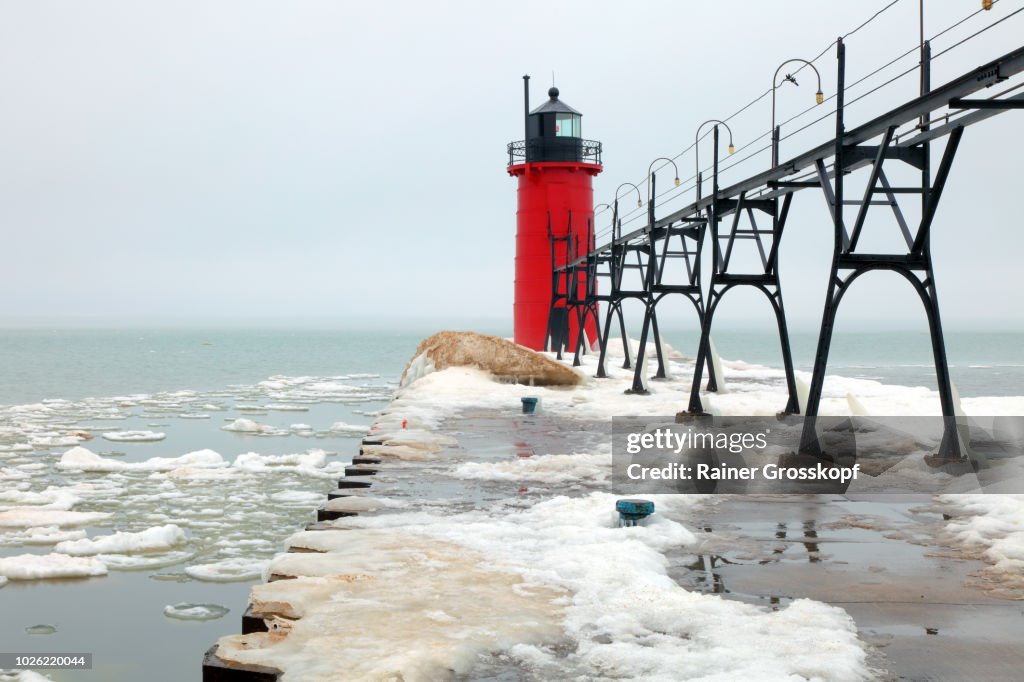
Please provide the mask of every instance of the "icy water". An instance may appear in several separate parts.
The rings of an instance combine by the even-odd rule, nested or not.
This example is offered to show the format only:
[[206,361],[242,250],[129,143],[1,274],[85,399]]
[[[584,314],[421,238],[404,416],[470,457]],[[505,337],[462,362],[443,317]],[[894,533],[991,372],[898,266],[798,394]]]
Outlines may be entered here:
[[[378,333],[269,330],[15,330],[0,334],[0,516],[23,503],[39,504],[46,517],[32,522],[0,517],[0,560],[25,554],[46,555],[54,546],[54,533],[66,542],[174,524],[188,536],[187,542],[143,552],[126,549],[82,558],[107,564],[109,574],[96,577],[7,582],[0,592],[0,642],[4,651],[93,652],[93,671],[48,672],[53,680],[198,680],[202,653],[221,635],[238,632],[249,589],[285,537],[315,518],[313,513],[357,449],[362,430],[389,401],[402,369],[426,330]],[[179,604],[224,606],[230,612],[213,620],[185,620],[165,616],[165,608]],[[100,458],[73,469],[61,465],[62,455],[79,444]],[[107,514],[105,518],[84,525],[60,516],[68,511],[61,494],[75,496],[74,513]],[[143,442],[110,441],[104,434],[135,431],[165,434],[162,440]],[[223,460],[165,461],[198,451],[212,451]],[[232,430],[242,418],[241,428],[260,428],[261,432]],[[190,612],[204,618],[216,615],[200,609]],[[93,437],[80,442],[75,432]]]
[[[254,383],[275,374],[317,376],[367,372],[397,377],[420,340],[438,329],[412,328],[399,331],[350,331],[334,329],[85,329],[35,328],[31,329],[0,329],[0,405],[36,402],[43,399],[97,397],[172,390],[212,390],[236,383]],[[880,329],[868,331],[836,331],[831,348],[829,372],[853,378],[873,379],[892,384],[934,386],[935,378],[928,332]],[[952,376],[963,396],[1019,395],[1024,387],[1024,331],[948,330],[945,338]],[[714,340],[721,356],[774,367],[782,367],[778,342],[773,330],[725,328],[714,331]],[[816,331],[794,330],[790,336],[797,369],[811,370],[817,341]],[[678,329],[666,324],[665,338],[679,351],[692,357],[699,337],[694,329]],[[507,336],[512,330],[494,323],[472,325],[475,331]]]
[[[0,528],[0,559],[26,554],[47,555],[58,535],[64,542],[173,524],[187,534],[187,541],[143,552],[112,549],[83,558],[107,566],[108,575],[74,579],[8,582],[0,591],[0,642],[4,651],[93,652],[95,664],[92,672],[49,673],[54,680],[197,680],[202,652],[221,635],[238,632],[249,588],[286,537],[312,519],[314,510],[357,449],[360,431],[389,400],[400,373],[419,341],[434,330],[374,331],[266,329],[0,329],[0,496],[0,515],[31,495],[53,517],[31,523],[13,521]],[[908,332],[838,333],[829,372],[907,385],[935,385],[927,335]],[[954,380],[964,396],[1019,395],[1024,384],[1024,333],[950,332],[948,342]],[[721,330],[714,338],[722,356],[779,367],[778,342],[767,332]],[[165,607],[176,605],[220,605],[231,611],[212,620],[182,620],[166,616]],[[817,336],[797,331],[792,339],[797,367],[809,369]],[[165,434],[161,440],[138,442],[110,441],[104,434],[139,431]],[[693,354],[695,334],[668,331],[666,336],[683,354]],[[88,523],[71,522],[62,516],[72,511],[106,515]],[[66,451],[79,444],[94,457],[63,462]],[[57,629],[49,635],[28,633],[38,624]],[[175,459],[199,451],[213,451],[190,459]],[[508,334],[504,328],[483,328],[487,333]]]

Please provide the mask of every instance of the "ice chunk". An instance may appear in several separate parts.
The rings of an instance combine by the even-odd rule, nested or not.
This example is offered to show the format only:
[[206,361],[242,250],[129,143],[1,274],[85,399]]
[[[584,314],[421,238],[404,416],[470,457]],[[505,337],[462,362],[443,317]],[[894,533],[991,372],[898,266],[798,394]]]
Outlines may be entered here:
[[55,626],[47,624],[39,624],[31,626],[25,628],[26,634],[35,635],[48,635],[56,633],[57,629]]
[[27,554],[0,558],[0,574],[11,580],[31,580],[65,578],[74,578],[106,575],[108,571],[105,563],[92,558],[74,557],[58,553],[45,554],[47,555]]
[[54,526],[58,527],[90,525],[107,519],[112,516],[108,513],[96,512],[84,512],[19,508],[12,510],[0,512],[0,528],[29,528],[45,526]]
[[99,554],[94,557],[101,561],[111,570],[131,571],[136,570],[148,570],[166,567],[182,563],[195,557],[195,553],[188,551],[178,551],[159,554],[143,554],[139,555],[119,554]]
[[264,406],[266,410],[296,412],[306,412],[310,409],[306,406],[287,404],[269,404]]
[[262,455],[252,452],[239,455],[232,464],[234,468],[253,473],[263,473],[279,471],[292,471],[299,474],[313,476],[328,477],[336,475],[324,468],[326,460],[326,452],[321,449],[312,449],[305,453],[299,453],[280,455]]
[[351,512],[373,512],[381,509],[396,508],[405,506],[403,502],[396,500],[385,498],[352,495],[352,496],[339,497],[328,501],[324,504],[325,509],[332,511]]
[[183,466],[202,467],[221,467],[227,464],[220,454],[208,449],[196,451],[174,458],[157,457],[141,462],[125,462],[102,457],[79,445],[66,451],[56,466],[59,470],[101,472],[142,471],[169,471]]
[[271,494],[270,499],[274,502],[289,505],[308,506],[318,504],[324,500],[326,494],[305,491],[293,490],[289,490]]
[[0,670],[0,682],[52,682],[51,678],[30,670],[20,670],[6,671]]
[[220,618],[229,613],[229,609],[220,605],[215,604],[189,603],[180,603],[172,605],[167,605],[164,609],[164,615],[168,617],[180,620],[203,621],[215,620]]
[[183,530],[178,525],[168,524],[161,526],[153,527],[140,532],[120,532],[95,538],[61,542],[54,548],[56,552],[77,556],[104,554],[127,554],[131,553],[164,551],[187,542],[187,538]]
[[274,427],[266,424],[262,424],[250,419],[244,418],[239,418],[222,427],[223,430],[241,433],[272,436],[279,435],[288,435],[288,430]]
[[41,545],[52,545],[60,542],[80,539],[86,537],[86,531],[81,529],[65,530],[55,526],[48,526],[44,527],[34,527],[9,533],[0,534],[0,546]]
[[103,433],[102,437],[107,440],[117,442],[154,442],[166,439],[166,434],[162,432],[158,432],[143,430],[138,431],[116,431]]
[[339,433],[364,434],[369,431],[369,426],[365,425],[349,424],[345,422],[339,421],[334,423],[330,426],[329,431]]
[[197,580],[211,582],[234,582],[255,580],[261,577],[268,562],[249,558],[235,557],[212,563],[192,565],[185,568],[185,573],[190,577]]
[[11,509],[12,507],[2,503],[10,503],[14,506],[31,506],[36,509],[50,509],[66,511],[71,509],[74,505],[82,500],[67,489],[52,486],[41,492],[10,490],[0,491],[0,511]]

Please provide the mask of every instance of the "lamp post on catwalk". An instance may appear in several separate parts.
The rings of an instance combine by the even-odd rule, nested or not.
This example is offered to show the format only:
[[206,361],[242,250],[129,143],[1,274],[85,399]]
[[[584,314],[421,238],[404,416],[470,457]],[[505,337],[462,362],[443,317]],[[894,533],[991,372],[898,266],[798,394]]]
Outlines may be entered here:
[[[518,179],[514,320],[514,339],[516,343],[537,350],[544,349],[550,316],[552,336],[574,344],[577,337],[577,323],[562,306],[551,310],[553,280],[552,269],[566,262],[565,248],[554,249],[554,262],[549,230],[556,239],[571,236],[571,258],[584,254],[593,248],[593,178],[602,171],[600,142],[582,139],[581,113],[559,100],[559,89],[552,87],[548,92],[548,100],[531,112],[529,106],[529,76],[524,76],[524,106],[525,140],[508,143],[508,174]],[[585,325],[586,338],[591,345],[596,339],[596,326],[592,318]],[[585,292],[586,282],[581,280],[576,283]]]

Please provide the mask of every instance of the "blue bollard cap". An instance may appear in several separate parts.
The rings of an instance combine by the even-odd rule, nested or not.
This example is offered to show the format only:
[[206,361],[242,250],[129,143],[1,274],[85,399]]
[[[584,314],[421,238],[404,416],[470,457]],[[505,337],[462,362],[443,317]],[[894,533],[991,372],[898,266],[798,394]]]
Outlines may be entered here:
[[641,499],[621,499],[616,502],[616,511],[625,516],[637,518],[643,518],[654,513],[655,509],[654,502]]

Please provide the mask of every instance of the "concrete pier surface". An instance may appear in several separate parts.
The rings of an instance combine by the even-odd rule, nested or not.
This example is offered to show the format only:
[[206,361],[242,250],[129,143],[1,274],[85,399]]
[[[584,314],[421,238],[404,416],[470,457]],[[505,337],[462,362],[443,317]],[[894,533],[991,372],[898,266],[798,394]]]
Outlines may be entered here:
[[[784,610],[797,599],[810,599],[843,608],[856,624],[856,633],[865,648],[871,677],[882,680],[1019,680],[1024,664],[1024,592],[975,575],[986,565],[942,544],[943,510],[930,496],[852,495],[709,495],[683,505],[660,504],[658,513],[692,530],[697,541],[664,549],[668,575],[684,589],[754,605],[765,611]],[[468,408],[444,420],[435,432],[457,440],[425,459],[373,463],[375,474],[356,477],[361,487],[341,487],[321,509],[320,522],[309,526],[330,536],[359,528],[360,519],[415,512],[469,514],[498,505],[527,508],[560,495],[583,496],[610,488],[606,474],[572,478],[537,470],[518,478],[512,465],[503,476],[466,476],[465,464],[495,465],[519,463],[551,453],[584,453],[607,448],[611,432],[607,421],[570,419],[544,411],[534,415],[519,415],[510,401],[508,409]],[[557,667],[542,673],[496,652],[477,656],[468,669],[450,674],[451,679],[533,680],[559,678]],[[266,679],[266,669],[253,669],[253,678],[234,666],[228,678],[214,652],[203,679]],[[554,656],[571,656],[574,643],[565,639],[553,643]],[[259,618],[247,613],[246,633]],[[290,552],[324,551],[294,545]],[[366,451],[377,448],[370,435]],[[288,575],[272,575],[272,580],[288,579]],[[379,501],[370,505],[356,498]]]
[[792,495],[771,497],[725,497],[697,510],[697,520],[705,534],[698,557],[680,556],[671,573],[685,586],[759,604],[784,605],[795,598],[809,598],[841,607],[855,620],[861,639],[868,644],[871,663],[883,680],[961,681],[966,680],[1019,680],[1024,667],[1024,595],[1019,590],[980,580],[975,574],[986,566],[938,543],[943,518],[929,497]]

